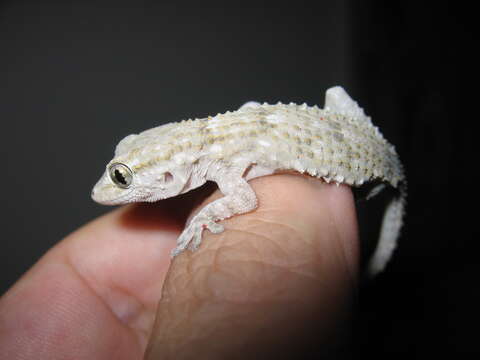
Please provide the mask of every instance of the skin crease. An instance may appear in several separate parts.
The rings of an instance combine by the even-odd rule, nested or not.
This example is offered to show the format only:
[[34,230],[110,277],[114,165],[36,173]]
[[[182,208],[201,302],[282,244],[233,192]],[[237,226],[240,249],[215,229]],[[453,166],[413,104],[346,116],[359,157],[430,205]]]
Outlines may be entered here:
[[[195,253],[187,251],[175,258],[171,266],[169,254],[201,191],[151,204],[137,204],[121,207],[89,223],[67,237],[40,259],[0,300],[0,359],[143,359],[233,359],[277,357],[290,358],[311,354],[329,355],[338,358],[344,355],[351,325],[349,316],[355,294],[358,260],[358,240],[355,208],[352,194],[348,186],[328,184],[306,176],[284,174],[255,179],[250,182],[258,196],[260,207],[253,212],[222,221],[227,231],[217,235],[204,231],[202,246]],[[216,190],[193,211],[222,195]]]

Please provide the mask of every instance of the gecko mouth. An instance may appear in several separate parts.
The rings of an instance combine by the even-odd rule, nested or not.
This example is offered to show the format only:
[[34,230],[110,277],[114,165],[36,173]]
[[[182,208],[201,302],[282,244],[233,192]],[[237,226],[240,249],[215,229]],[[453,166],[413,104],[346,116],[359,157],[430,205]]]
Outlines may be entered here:
[[93,187],[91,194],[91,198],[96,202],[105,205],[115,205],[130,202],[132,198],[133,189],[122,189],[106,180],[107,179],[102,179]]
[[129,199],[133,198],[132,197],[130,193],[132,192],[130,192],[126,194],[122,194],[121,196],[114,196],[110,197],[102,196],[94,191],[92,191],[92,199],[98,203],[99,203],[103,205],[117,205],[127,203],[133,201]]

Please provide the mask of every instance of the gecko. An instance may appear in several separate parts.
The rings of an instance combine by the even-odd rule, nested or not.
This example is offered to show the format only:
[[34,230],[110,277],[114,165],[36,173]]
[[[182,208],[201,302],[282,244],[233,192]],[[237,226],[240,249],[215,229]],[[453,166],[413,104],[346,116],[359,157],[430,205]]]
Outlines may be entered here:
[[366,183],[376,184],[367,195],[367,199],[374,196],[387,186],[396,190],[385,208],[378,242],[368,265],[368,272],[373,275],[383,270],[395,249],[403,221],[407,194],[405,173],[395,148],[388,142],[359,105],[339,85],[326,90],[324,107],[280,103],[274,104],[248,102],[237,110],[197,119],[170,123],[124,137],[115,148],[114,158],[106,165],[106,170],[94,187],[91,195],[94,201],[102,204],[113,205],[135,202],[152,202],[176,196],[201,186],[208,181],[215,182],[223,196],[202,208],[189,222],[177,240],[176,248],[171,252],[172,258],[188,248],[193,251],[200,246],[204,229],[217,234],[224,231],[221,220],[252,211],[258,206],[256,195],[248,181],[254,178],[289,171],[306,174],[329,183],[346,184],[352,187],[360,187]]

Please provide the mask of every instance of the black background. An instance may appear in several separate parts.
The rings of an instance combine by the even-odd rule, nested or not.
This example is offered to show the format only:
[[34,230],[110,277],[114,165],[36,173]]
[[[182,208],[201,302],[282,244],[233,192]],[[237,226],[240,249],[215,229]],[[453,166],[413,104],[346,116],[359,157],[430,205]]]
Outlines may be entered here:
[[[110,158],[116,143],[126,135],[172,121],[233,110],[248,100],[293,102],[323,105],[324,90],[333,85],[343,85],[365,110],[397,149],[406,167],[409,180],[409,206],[406,226],[399,249],[387,270],[372,282],[365,282],[360,290],[355,336],[360,355],[417,358],[448,353],[456,354],[477,352],[478,306],[479,302],[477,253],[473,246],[477,239],[476,158],[478,112],[474,53],[477,43],[473,33],[475,13],[460,3],[434,2],[338,1],[255,3],[242,2],[66,1],[0,1],[0,105],[2,172],[0,179],[2,199],[0,258],[0,293],[6,291],[39,257],[69,232],[110,209],[92,203],[89,192]],[[361,215],[363,231],[370,235],[373,231],[366,216]]]

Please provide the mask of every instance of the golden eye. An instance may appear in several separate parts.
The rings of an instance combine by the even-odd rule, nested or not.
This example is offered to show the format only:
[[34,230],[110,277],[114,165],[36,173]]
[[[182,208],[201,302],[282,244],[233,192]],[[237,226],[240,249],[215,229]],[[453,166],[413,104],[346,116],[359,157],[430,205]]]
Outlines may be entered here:
[[133,180],[133,173],[130,168],[126,165],[121,163],[114,163],[109,166],[109,174],[112,181],[118,186],[122,188],[128,188],[131,184]]

